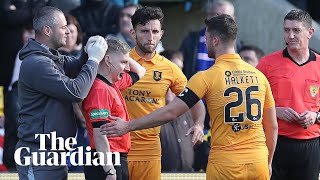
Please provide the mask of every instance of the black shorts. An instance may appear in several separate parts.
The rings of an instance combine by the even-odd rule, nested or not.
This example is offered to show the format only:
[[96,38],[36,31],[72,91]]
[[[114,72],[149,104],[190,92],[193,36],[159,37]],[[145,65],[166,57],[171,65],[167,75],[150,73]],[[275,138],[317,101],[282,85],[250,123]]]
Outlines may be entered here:
[[[102,166],[98,165],[100,166],[84,166],[84,171],[86,180],[105,180],[107,176],[104,171]],[[117,180],[129,180],[128,167],[127,157],[127,153],[120,153],[120,162],[121,166],[114,166],[116,170]],[[92,160],[96,158],[97,158],[97,153],[96,156],[93,156],[93,153],[97,151],[93,150],[91,151],[92,155]],[[113,160],[113,165],[115,162],[113,158]]]
[[296,180],[294,179],[318,180],[319,176],[320,158],[320,149],[319,138],[320,137],[308,140],[303,140],[293,139],[283,136],[279,136],[276,149],[273,160],[272,167],[272,175],[271,180]]

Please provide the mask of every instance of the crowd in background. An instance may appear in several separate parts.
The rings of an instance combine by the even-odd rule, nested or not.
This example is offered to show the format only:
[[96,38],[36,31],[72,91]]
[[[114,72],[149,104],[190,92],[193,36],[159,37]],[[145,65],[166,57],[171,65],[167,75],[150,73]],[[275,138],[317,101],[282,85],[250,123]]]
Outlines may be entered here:
[[[13,156],[15,145],[18,140],[17,135],[17,120],[19,105],[17,102],[18,93],[17,86],[21,61],[17,55],[19,51],[29,38],[34,38],[34,31],[32,27],[32,19],[35,12],[39,7],[46,6],[53,6],[62,7],[65,1],[45,0],[2,0],[0,3],[1,13],[0,18],[2,25],[0,32],[2,42],[0,46],[0,90],[4,92],[0,99],[0,112],[0,164],[5,164],[0,167],[0,171],[15,171],[15,164]],[[58,50],[61,54],[79,57],[83,48],[90,36],[99,35],[108,38],[117,38],[125,42],[132,48],[135,40],[129,35],[132,28],[131,17],[137,9],[141,7],[136,0],[132,1],[83,0],[70,5],[66,13],[67,26],[70,32],[67,38],[67,44]],[[181,116],[176,120],[161,127],[162,165],[162,171],[182,171],[186,172],[197,171],[205,171],[210,148],[209,118],[207,114],[205,124],[205,142],[192,148],[190,136],[185,136],[186,131],[192,126],[192,117],[189,111]],[[205,29],[199,26],[199,31],[189,33],[182,42],[176,42],[181,44],[179,50],[166,49],[160,41],[156,51],[176,64],[181,68],[188,79],[197,72],[207,69],[214,64],[214,59],[209,58],[205,42]],[[241,38],[237,40],[236,49],[243,60],[254,66],[257,66],[261,57],[264,56],[264,52],[256,45],[242,43]],[[218,3],[211,4],[206,6],[206,16],[209,18],[217,14],[227,14],[236,19],[234,12],[234,6],[228,1],[218,1]],[[77,120],[78,131],[77,138],[78,146],[89,146],[89,141],[84,118],[78,106],[74,104],[74,110]],[[82,172],[84,167],[73,167],[70,165],[69,170]],[[167,97],[167,104],[174,98],[173,93],[168,92]]]

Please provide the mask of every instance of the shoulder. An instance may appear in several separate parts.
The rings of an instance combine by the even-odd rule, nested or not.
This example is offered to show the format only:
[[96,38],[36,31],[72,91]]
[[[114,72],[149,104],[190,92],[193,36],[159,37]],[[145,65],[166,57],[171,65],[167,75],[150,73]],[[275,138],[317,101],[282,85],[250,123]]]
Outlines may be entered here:
[[[22,71],[26,69],[30,69],[32,74],[32,72],[40,72],[44,70],[49,68],[53,68],[54,67],[53,63],[54,64],[53,60],[45,56],[37,55],[29,55],[31,56],[27,57],[22,61],[21,66]],[[38,71],[35,71],[36,70]]]
[[173,71],[173,72],[177,71],[181,71],[182,73],[182,71],[177,65],[166,58],[164,56],[158,55],[157,59],[158,57],[157,63],[159,66],[163,66],[169,70]]
[[226,71],[229,71],[223,66],[219,66],[214,64],[214,65],[209,68],[209,69],[202,71],[198,72],[201,76],[211,79],[213,78],[220,77],[226,73]]
[[189,81],[192,82],[197,82],[197,83],[201,81],[205,82],[207,85],[207,82],[211,82],[209,81],[210,77],[209,79],[210,75],[212,77],[211,80],[213,77],[212,75],[214,74],[213,70],[207,69],[209,70],[201,71],[200,71],[193,75]]
[[101,92],[105,92],[109,91],[112,87],[106,84],[102,81],[97,78],[96,77],[91,87],[91,90],[89,91],[94,91],[98,92],[97,91]]
[[171,67],[176,66],[176,64],[175,64],[168,59],[161,55],[157,55],[159,56],[156,58],[158,58],[158,62],[164,65]]
[[112,87],[106,84],[100,80],[96,78],[93,83],[87,96],[88,97],[84,98],[90,101],[92,99],[101,99],[103,96],[103,99],[109,98],[113,96],[107,96],[112,93]]
[[283,58],[283,50],[279,50],[279,51],[274,52],[268,55],[261,58],[260,62],[273,61],[277,61],[280,59],[278,58]]

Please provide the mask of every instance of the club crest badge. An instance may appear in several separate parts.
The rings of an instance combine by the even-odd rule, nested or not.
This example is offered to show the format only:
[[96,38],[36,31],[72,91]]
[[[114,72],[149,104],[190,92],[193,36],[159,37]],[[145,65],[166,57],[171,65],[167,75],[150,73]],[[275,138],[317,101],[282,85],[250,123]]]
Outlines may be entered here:
[[162,72],[158,71],[154,71],[153,75],[153,79],[156,81],[160,81],[162,77]]
[[319,87],[314,85],[310,85],[310,94],[313,98],[317,96],[315,95],[317,95],[319,91]]

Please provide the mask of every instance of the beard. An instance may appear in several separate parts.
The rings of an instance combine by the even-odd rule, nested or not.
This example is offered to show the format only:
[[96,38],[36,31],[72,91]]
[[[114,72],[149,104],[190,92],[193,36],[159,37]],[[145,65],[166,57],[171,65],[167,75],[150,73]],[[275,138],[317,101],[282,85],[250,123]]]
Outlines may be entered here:
[[153,48],[149,49],[151,48],[147,48],[138,41],[136,39],[136,43],[140,50],[144,53],[153,53],[155,50],[158,43],[155,44]]
[[57,49],[66,45],[66,40],[63,36],[63,38],[54,37],[52,40],[52,43],[54,47],[54,49]]
[[217,58],[216,57],[215,58],[216,54],[214,47],[208,47],[208,57],[213,59]]

